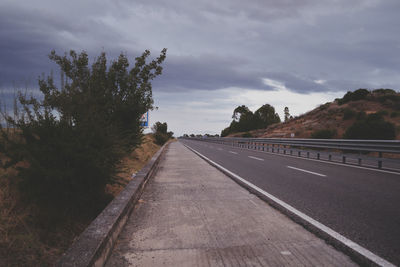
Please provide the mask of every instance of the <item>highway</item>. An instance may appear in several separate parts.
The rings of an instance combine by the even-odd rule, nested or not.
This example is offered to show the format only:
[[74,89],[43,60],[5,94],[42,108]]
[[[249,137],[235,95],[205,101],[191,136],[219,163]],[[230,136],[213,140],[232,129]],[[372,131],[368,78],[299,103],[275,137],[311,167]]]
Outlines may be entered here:
[[400,266],[400,173],[395,173],[354,167],[349,165],[333,164],[301,158],[236,148],[230,146],[206,142],[180,139],[180,142],[199,152],[208,158],[290,205],[300,211],[381,257],[396,265]]

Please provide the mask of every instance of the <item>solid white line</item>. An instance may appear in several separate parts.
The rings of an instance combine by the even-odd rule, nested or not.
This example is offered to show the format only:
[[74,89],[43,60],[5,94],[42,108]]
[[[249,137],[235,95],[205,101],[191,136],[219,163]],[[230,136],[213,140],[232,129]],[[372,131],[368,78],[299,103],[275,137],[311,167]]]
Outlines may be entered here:
[[250,158],[261,161],[264,161],[264,159],[251,156],[247,156]]
[[336,232],[332,229],[317,221],[298,210],[281,200],[249,182],[243,178],[236,174],[228,170],[200,153],[192,148],[184,144],[188,148],[212,165],[218,168],[228,174],[233,178],[238,180],[255,190],[262,194],[268,198],[282,207],[288,210],[308,223],[312,225],[318,229],[324,232],[344,245],[362,255],[371,261],[380,266],[385,266],[394,267],[396,266],[361,246],[347,238]]
[[229,153],[235,154],[239,154],[237,152],[229,151]]
[[310,171],[294,167],[290,166],[287,166],[287,168],[288,168],[304,172],[319,176],[326,177],[326,175],[317,173],[315,172]]

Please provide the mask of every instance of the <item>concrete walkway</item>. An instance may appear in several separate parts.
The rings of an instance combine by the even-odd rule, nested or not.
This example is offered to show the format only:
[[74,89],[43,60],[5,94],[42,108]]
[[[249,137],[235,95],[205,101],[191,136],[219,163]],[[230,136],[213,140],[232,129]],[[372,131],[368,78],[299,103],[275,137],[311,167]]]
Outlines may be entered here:
[[121,234],[112,254],[106,266],[357,266],[347,256],[327,244],[237,184],[228,177],[210,165],[176,141],[170,145],[159,167],[157,174],[150,180],[140,202],[135,209]]

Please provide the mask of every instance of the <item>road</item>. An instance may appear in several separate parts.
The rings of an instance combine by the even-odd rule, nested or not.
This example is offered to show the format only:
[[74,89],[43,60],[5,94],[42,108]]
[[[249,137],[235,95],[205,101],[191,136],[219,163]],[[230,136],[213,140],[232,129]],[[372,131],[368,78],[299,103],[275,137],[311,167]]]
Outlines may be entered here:
[[394,264],[400,266],[400,174],[368,169],[356,168],[348,165],[332,164],[287,156],[236,148],[230,146],[200,141],[180,140],[184,144],[194,149],[220,165],[287,203],[307,215]]

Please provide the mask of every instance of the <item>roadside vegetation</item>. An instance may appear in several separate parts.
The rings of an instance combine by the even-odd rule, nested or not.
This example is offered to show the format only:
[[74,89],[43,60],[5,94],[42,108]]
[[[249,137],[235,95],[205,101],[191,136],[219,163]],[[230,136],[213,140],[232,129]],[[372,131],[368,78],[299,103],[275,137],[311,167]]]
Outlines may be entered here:
[[[4,123],[1,127],[0,152],[1,165],[0,172],[0,266],[14,266],[51,265],[61,252],[67,248],[73,240],[98,214],[129,179],[126,175],[128,159],[142,145],[156,142],[155,136],[143,138],[140,120],[142,114],[153,108],[152,88],[151,81],[162,73],[162,64],[166,56],[165,48],[158,58],[149,61],[150,52],[146,50],[142,55],[136,58],[132,68],[125,55],[121,54],[116,61],[108,62],[104,52],[89,66],[88,55],[84,52],[78,54],[74,51],[59,57],[53,50],[49,57],[60,67],[61,81],[58,87],[53,75],[39,78],[39,88],[43,97],[35,97],[19,93],[11,116],[6,110],[2,110],[2,119]],[[160,146],[153,143],[151,153]]]
[[154,135],[155,141],[158,145],[162,145],[167,142],[167,141],[173,137],[173,132],[168,132],[168,126],[166,122],[162,123],[161,122],[157,122],[153,125],[152,130]]

